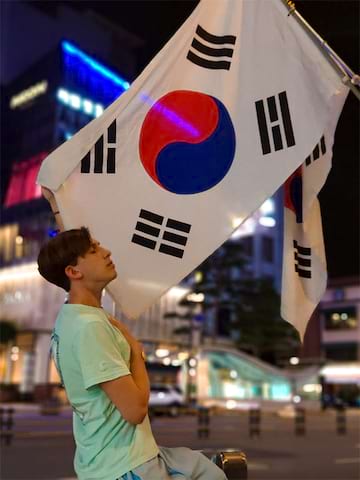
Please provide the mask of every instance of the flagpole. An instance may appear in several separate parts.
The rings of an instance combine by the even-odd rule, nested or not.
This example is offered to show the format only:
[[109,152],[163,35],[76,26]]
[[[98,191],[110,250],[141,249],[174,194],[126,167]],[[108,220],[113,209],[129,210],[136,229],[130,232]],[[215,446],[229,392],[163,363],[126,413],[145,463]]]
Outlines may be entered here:
[[292,15],[302,27],[320,50],[328,61],[342,78],[343,83],[350,88],[350,89],[360,101],[360,76],[354,73],[350,68],[337,54],[327,43],[296,10],[294,2],[287,0],[281,0],[287,7],[289,11],[289,15]]

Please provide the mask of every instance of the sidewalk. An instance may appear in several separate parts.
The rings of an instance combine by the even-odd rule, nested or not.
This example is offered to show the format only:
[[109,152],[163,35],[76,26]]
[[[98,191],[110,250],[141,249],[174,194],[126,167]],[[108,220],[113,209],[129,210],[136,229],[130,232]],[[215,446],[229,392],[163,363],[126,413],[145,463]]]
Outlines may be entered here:
[[[51,438],[67,436],[72,436],[72,409],[69,405],[61,406],[59,414],[51,415],[45,415],[41,413],[41,405],[32,403],[6,403],[0,404],[0,408],[6,411],[3,417],[6,423],[7,417],[6,410],[10,408],[14,410],[12,417],[13,423],[12,430],[14,437],[19,439],[24,438],[40,438],[44,437]],[[5,431],[7,430],[5,422]]]
[[[42,404],[26,402],[28,403],[13,402],[15,403],[0,403],[0,408],[4,409],[8,409],[12,408],[14,411],[15,418],[18,417],[36,416],[37,415],[42,417],[44,416],[40,413],[41,405]],[[69,405],[61,405],[61,411],[60,415],[68,415],[72,413],[72,407]]]

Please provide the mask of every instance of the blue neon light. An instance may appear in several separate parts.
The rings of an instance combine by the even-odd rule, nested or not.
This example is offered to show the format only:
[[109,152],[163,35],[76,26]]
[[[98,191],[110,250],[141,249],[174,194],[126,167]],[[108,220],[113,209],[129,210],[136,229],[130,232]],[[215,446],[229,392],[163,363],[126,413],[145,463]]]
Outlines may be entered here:
[[106,67],[101,64],[70,43],[67,41],[62,41],[61,44],[64,51],[69,54],[76,57],[89,66],[94,70],[99,73],[104,77],[110,80],[117,85],[122,86],[123,90],[127,90],[130,86],[129,82],[126,81]]

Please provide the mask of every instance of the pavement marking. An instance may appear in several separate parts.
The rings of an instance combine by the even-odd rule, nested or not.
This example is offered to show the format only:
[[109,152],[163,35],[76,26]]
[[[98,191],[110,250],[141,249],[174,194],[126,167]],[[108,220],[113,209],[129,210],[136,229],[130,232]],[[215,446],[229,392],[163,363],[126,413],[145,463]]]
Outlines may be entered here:
[[360,458],[356,457],[357,458],[347,458],[335,459],[335,463],[338,464],[345,464],[360,463]]

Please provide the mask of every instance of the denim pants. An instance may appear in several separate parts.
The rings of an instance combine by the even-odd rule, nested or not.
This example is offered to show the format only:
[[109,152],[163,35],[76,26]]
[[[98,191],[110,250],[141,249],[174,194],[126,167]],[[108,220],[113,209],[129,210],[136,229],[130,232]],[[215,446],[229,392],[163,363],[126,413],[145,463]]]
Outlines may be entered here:
[[160,452],[157,456],[118,478],[117,480],[227,480],[227,478],[222,470],[201,453],[185,447],[171,448],[163,447],[159,447]]

